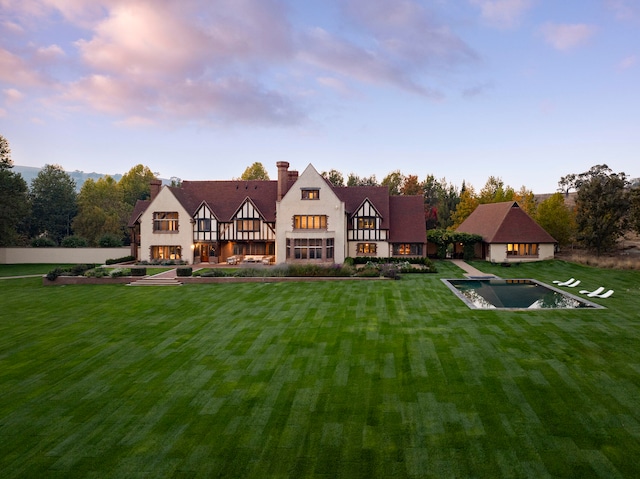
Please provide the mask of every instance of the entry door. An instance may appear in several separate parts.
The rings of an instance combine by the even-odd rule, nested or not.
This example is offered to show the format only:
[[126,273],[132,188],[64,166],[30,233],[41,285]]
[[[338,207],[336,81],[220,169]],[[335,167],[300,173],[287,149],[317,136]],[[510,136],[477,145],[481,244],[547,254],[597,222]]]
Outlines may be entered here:
[[201,244],[201,262],[203,262],[205,263],[209,261],[209,245],[205,244]]

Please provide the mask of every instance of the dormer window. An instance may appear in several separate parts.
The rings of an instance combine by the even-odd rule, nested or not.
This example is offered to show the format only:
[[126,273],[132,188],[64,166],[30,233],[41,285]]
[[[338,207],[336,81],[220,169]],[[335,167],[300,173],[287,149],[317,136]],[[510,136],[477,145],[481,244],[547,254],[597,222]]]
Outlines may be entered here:
[[318,200],[319,198],[319,189],[315,188],[302,188],[301,191],[301,199],[304,200]]

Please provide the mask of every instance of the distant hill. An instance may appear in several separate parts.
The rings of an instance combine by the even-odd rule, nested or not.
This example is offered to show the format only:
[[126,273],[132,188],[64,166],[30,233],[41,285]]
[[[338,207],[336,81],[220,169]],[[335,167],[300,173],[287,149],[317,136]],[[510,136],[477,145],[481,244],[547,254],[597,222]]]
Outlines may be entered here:
[[[76,191],[79,191],[86,180],[90,178],[95,181],[105,176],[111,176],[114,180],[118,181],[122,178],[123,174],[109,174],[92,172],[88,173],[79,170],[71,171],[67,171],[70,177],[76,181]],[[30,187],[31,186],[31,182],[43,168],[14,165],[12,169],[15,173],[20,173]],[[162,179],[163,184],[170,184],[172,180]],[[175,179],[179,180],[179,178],[171,178]]]
[[[114,180],[119,181],[122,176],[121,174],[107,175],[107,174],[91,172],[92,173],[87,173],[77,170],[72,172],[68,171],[67,172],[71,178],[75,180],[76,184],[76,190],[79,191],[86,180],[90,178],[94,180],[94,181],[105,176],[111,176]],[[20,173],[30,187],[31,186],[31,182],[43,168],[24,166],[15,165],[12,169],[15,173]]]

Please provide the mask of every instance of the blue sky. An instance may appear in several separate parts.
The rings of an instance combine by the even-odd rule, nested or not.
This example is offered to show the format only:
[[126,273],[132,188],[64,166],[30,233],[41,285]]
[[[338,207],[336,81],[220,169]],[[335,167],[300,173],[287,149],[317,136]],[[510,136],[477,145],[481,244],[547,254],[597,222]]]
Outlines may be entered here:
[[259,160],[275,179],[277,161],[288,161],[293,169],[303,170],[311,162],[318,171],[333,170],[381,179],[394,170],[424,178],[429,174],[460,187],[463,181],[479,190],[490,176],[500,177],[506,185],[545,194],[556,190],[559,177],[603,164],[634,179],[640,174],[640,1],[629,0],[181,0],[0,0],[0,133],[10,141],[15,165],[34,166],[56,163],[68,170],[121,174],[141,162],[165,178],[226,179],[237,177],[252,163]]

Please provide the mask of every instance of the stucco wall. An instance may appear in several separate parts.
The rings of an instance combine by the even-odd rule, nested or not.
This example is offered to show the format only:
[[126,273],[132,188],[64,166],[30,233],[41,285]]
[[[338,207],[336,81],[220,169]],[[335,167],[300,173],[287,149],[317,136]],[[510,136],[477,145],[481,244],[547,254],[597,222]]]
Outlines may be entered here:
[[[276,263],[286,263],[286,238],[321,238],[334,237],[334,262],[339,264],[344,262],[346,249],[345,226],[345,206],[335,194],[316,170],[310,164],[278,204],[276,204]],[[327,215],[327,230],[293,230],[292,219],[294,215]],[[320,190],[319,199],[315,200],[301,200],[301,188],[316,188]]]
[[[349,242],[348,247],[348,256],[355,258],[355,257],[360,256],[358,257],[387,258],[392,256],[391,245],[387,242],[383,241],[353,241]],[[376,254],[374,255],[358,254],[357,250],[358,246],[358,243],[363,243],[376,244]]]
[[486,260],[497,263],[506,262],[529,262],[553,259],[554,257],[554,244],[540,244],[539,247],[537,256],[507,256],[507,244],[491,244],[489,247],[489,254]]
[[124,257],[130,255],[130,247],[112,248],[12,248],[0,248],[0,264],[23,264],[27,263],[36,264],[68,264],[91,263],[98,263],[102,264],[108,259],[115,259]]
[[[167,186],[164,186],[153,201],[141,216],[140,221],[140,235],[141,239],[140,250],[140,259],[149,261],[151,253],[151,246],[181,246],[182,260],[192,264],[193,260],[193,226],[191,222],[191,217],[181,205]],[[178,212],[178,231],[153,232],[153,216],[154,212]]]

